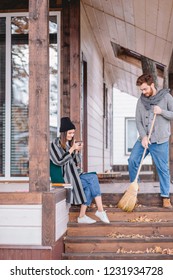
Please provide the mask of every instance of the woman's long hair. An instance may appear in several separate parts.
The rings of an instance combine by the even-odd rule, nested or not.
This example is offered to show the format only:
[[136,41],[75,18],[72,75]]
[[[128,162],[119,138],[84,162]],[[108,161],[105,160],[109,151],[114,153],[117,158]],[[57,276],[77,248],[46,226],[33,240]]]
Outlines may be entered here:
[[[61,132],[60,135],[60,142],[63,149],[66,149],[67,136],[67,132]],[[74,138],[71,139],[73,140],[68,141],[68,143],[70,147],[73,146],[74,140]]]

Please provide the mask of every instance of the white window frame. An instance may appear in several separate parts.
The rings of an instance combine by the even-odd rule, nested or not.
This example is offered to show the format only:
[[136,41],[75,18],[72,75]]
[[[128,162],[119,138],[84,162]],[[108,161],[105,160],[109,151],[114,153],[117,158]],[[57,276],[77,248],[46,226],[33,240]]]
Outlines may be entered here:
[[[24,181],[24,180],[28,181],[29,177],[24,176],[16,177],[11,177],[11,69],[11,57],[10,55],[6,55],[6,65],[5,69],[6,73],[5,74],[6,80],[5,85],[6,89],[5,98],[5,176],[1,177],[0,176],[0,181]],[[19,17],[24,16],[29,17],[29,13],[21,12],[19,13],[1,13],[0,16],[2,18],[6,18],[6,54],[11,54],[11,18],[17,16],[15,17]],[[49,12],[49,16],[56,16],[57,18],[57,53],[58,65],[61,65],[60,56],[60,50],[61,52],[60,43],[60,36],[61,30],[60,21],[61,13],[60,11],[52,12]],[[60,114],[60,75],[58,75],[57,87],[58,89],[58,102],[57,107],[58,105],[57,112],[58,112],[57,117],[57,123],[59,126]],[[58,69],[58,73],[60,74],[60,69]]]
[[[128,128],[129,130],[128,122],[130,121],[134,121],[135,123],[135,118],[133,117],[126,117],[125,120],[125,155],[130,155],[131,152],[128,151],[128,141],[129,141],[128,137],[129,133]],[[135,141],[137,140],[139,133],[138,135],[137,127],[136,129],[136,140],[134,138],[134,143],[135,145]]]

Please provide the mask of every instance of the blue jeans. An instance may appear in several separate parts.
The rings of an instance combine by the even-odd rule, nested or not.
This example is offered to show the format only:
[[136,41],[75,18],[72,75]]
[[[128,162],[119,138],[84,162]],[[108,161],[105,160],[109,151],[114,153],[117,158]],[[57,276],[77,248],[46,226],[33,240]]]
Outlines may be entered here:
[[[168,163],[169,157],[169,143],[167,140],[167,142],[160,144],[155,143],[149,144],[145,157],[150,153],[154,162],[156,166],[157,171],[160,183],[160,192],[162,197],[169,197],[170,187],[170,176]],[[138,139],[133,148],[130,156],[128,160],[130,182],[134,182],[137,172],[142,156],[144,149],[140,141]]]
[[92,173],[84,173],[80,175],[80,177],[84,191],[87,201],[85,204],[85,205],[89,206],[94,198],[98,196],[101,196],[100,186],[99,183],[98,178],[96,174],[91,172]]

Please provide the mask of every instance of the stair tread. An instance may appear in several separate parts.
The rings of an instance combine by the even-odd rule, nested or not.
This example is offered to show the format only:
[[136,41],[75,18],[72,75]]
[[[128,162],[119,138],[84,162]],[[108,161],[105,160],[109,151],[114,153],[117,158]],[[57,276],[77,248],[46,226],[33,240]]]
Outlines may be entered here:
[[[163,212],[173,212],[173,208],[169,208],[157,207],[156,206],[150,207],[143,205],[139,206],[138,206],[134,208],[133,212],[160,212],[158,213]],[[124,212],[126,211],[124,211],[120,209],[115,205],[116,206],[108,207],[110,206],[105,206],[104,209],[105,210],[108,212]],[[73,206],[68,210],[71,212],[79,212],[80,207],[74,206]],[[87,212],[95,212],[97,209],[95,207],[91,208],[91,207],[87,209]],[[127,214],[133,213],[131,212],[126,212]]]
[[66,236],[64,240],[65,243],[69,242],[73,242],[75,243],[79,242],[81,243],[92,242],[90,243],[97,242],[110,242],[114,243],[115,241],[118,242],[129,242],[133,243],[140,242],[172,242],[173,244],[173,236],[145,236],[140,238],[124,237],[121,238],[105,236]]
[[86,259],[90,259],[94,260],[95,259],[99,260],[100,259],[104,260],[108,259],[109,260],[113,259],[120,260],[126,260],[135,259],[139,260],[142,259],[157,260],[162,259],[160,260],[169,259],[173,259],[173,255],[168,254],[154,253],[133,253],[135,254],[129,253],[119,253],[105,252],[103,253],[97,252],[93,253],[63,253],[62,255],[63,259],[70,257],[70,258],[75,260],[80,259],[78,260]]
[[138,222],[120,221],[113,221],[108,224],[101,222],[99,222],[91,224],[81,224],[74,222],[70,222],[68,223],[68,227],[102,227],[116,227],[114,226],[123,227],[139,227],[137,226],[144,227],[150,227],[154,225],[155,226],[160,226],[158,227],[164,226],[169,227],[173,227],[173,221],[166,221],[152,222],[154,221],[148,222]]

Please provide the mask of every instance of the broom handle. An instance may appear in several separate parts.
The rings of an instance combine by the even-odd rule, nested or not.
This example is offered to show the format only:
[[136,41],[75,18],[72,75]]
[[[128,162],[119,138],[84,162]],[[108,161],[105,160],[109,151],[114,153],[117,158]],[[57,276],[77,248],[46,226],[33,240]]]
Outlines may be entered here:
[[[147,147],[145,147],[141,160],[139,167],[137,172],[136,177],[134,181],[137,182],[138,178],[142,165],[144,158],[146,153]],[[153,118],[151,126],[148,137],[148,139],[149,141],[153,130],[153,129],[156,117],[156,114],[154,114],[154,118]]]

